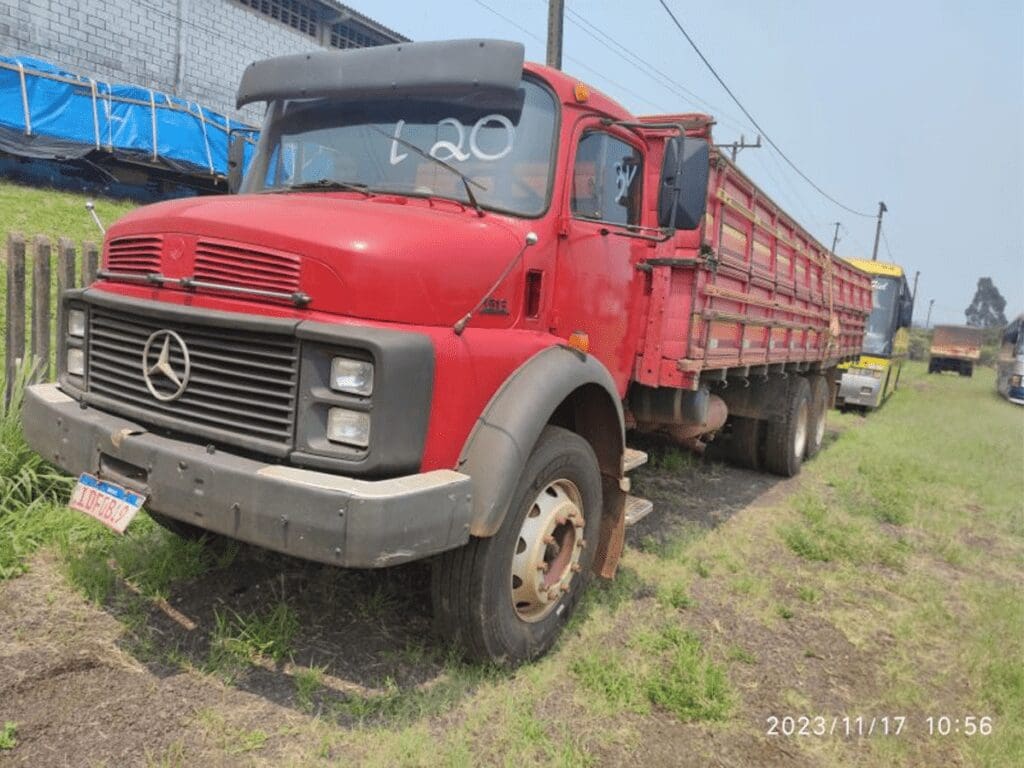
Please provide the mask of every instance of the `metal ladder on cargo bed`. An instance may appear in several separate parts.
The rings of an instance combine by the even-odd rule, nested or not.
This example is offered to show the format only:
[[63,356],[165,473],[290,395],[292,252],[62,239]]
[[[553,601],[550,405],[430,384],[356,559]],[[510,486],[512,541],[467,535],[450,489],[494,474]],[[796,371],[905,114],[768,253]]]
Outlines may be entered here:
[[[647,516],[653,509],[653,501],[628,494],[626,501],[625,523],[626,527],[632,526]],[[626,448],[623,458],[623,471],[625,475],[643,465],[648,461],[647,453],[634,449]]]

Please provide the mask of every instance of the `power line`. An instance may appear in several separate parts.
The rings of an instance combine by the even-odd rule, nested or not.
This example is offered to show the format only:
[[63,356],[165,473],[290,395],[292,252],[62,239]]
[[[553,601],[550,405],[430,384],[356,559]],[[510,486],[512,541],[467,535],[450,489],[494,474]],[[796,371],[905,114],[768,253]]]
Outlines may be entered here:
[[760,125],[728,86],[683,27],[664,0],[658,0],[677,28],[682,34],[715,78],[757,130],[761,132],[765,139],[795,172],[823,196],[841,208],[855,215],[867,218],[874,218],[873,214],[861,212],[844,204],[830,195],[801,170],[780,148]]
[[[620,58],[650,77],[658,84],[693,104],[704,107],[717,117],[724,117],[735,123],[743,122],[679,84],[670,76],[624,46],[615,39],[568,6],[565,9],[570,21],[593,39]],[[734,124],[730,127],[743,131],[742,127]]]
[[[566,55],[564,58],[572,62],[578,66],[590,72],[602,80],[623,92],[629,94],[660,112],[668,112],[665,108],[647,99],[636,94],[630,89],[606,76],[578,59]],[[540,42],[546,46],[548,41],[522,25],[488,5],[480,0],[474,0],[475,3],[519,30],[530,37]]]

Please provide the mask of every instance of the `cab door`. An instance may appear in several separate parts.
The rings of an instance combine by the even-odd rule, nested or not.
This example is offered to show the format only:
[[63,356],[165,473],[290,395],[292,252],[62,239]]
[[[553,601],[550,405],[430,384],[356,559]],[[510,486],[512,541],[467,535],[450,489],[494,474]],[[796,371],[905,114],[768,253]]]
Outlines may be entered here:
[[589,339],[589,349],[611,372],[620,393],[624,395],[630,379],[639,333],[640,318],[635,306],[642,292],[643,278],[635,266],[645,255],[649,243],[627,235],[642,222],[645,151],[644,144],[629,132],[604,126],[598,120],[585,120],[575,130],[560,233],[552,331],[565,339],[574,332],[585,332]]

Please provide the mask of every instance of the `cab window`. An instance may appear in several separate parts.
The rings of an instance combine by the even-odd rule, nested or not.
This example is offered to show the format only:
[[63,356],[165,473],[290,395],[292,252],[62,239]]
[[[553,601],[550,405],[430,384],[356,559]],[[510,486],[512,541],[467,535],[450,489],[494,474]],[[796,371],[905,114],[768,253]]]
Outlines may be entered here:
[[577,148],[572,182],[571,208],[573,217],[621,225],[637,225],[640,220],[640,190],[642,186],[642,159],[639,151],[625,142],[603,132],[589,132],[582,137]]

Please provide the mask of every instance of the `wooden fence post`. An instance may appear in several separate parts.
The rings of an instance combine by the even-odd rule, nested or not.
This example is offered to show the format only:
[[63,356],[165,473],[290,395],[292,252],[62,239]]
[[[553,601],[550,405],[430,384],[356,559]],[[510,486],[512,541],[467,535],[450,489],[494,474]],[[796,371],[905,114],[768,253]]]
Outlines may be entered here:
[[[62,347],[62,339],[65,332],[64,304],[61,297],[65,291],[75,287],[76,273],[76,249],[74,243],[69,238],[63,237],[58,240],[57,273],[57,296],[56,348],[58,352]],[[57,369],[60,369],[61,361],[57,360]]]
[[18,368],[24,355],[25,343],[25,242],[22,235],[12,231],[8,236],[7,248],[6,321],[5,374],[5,402],[9,402]]
[[34,382],[49,380],[51,337],[51,272],[52,250],[50,239],[43,235],[37,235],[34,241],[33,288],[31,328],[31,336],[34,371],[33,376]]
[[85,288],[90,286],[96,279],[99,263],[99,250],[96,244],[90,241],[85,241],[83,244],[83,253],[81,269],[81,276],[82,278],[81,287]]

